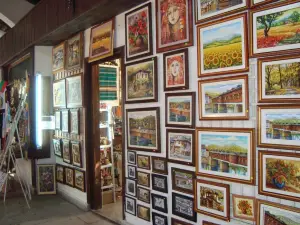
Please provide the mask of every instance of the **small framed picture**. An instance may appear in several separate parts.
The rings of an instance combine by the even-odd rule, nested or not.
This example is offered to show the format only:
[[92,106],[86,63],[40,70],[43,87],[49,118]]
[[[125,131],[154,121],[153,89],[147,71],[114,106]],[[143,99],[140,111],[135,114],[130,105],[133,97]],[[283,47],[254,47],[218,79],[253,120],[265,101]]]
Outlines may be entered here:
[[125,212],[126,212],[135,216],[136,216],[136,199],[126,196],[125,197]]
[[62,144],[60,139],[55,139],[51,140],[53,141],[53,146],[55,155],[61,157],[62,157],[63,153],[62,155]]
[[65,181],[64,166],[57,164],[56,165],[56,181],[63,184]]
[[166,174],[167,176],[168,172],[168,163],[166,158],[164,158],[152,156],[151,159],[152,157],[152,171],[156,173]]
[[61,130],[61,111],[55,111],[55,129],[57,130]]
[[156,174],[152,174],[152,189],[158,191],[166,193],[168,193],[168,187],[167,176],[164,176]]
[[79,113],[79,109],[72,109],[74,110],[70,110],[70,132],[71,134],[75,134],[79,135],[80,133],[80,126]]
[[70,141],[68,140],[62,140],[63,145],[62,149],[63,147],[63,161],[70,164],[72,163],[72,152],[70,146]]
[[132,179],[126,178],[126,194],[130,195],[135,197],[136,195],[136,181]]
[[148,204],[150,204],[150,190],[143,188],[139,186],[137,188],[137,199],[144,202]]
[[150,222],[151,221],[150,214],[150,208],[148,207],[146,207],[142,205],[137,204],[137,217]]
[[83,62],[83,41],[84,37],[82,32],[75,35],[71,38],[66,41],[66,69],[69,70],[81,69]]
[[139,171],[137,171],[137,184],[142,185],[140,186],[150,187],[150,174],[148,173],[143,172]]
[[135,179],[136,179],[136,167],[131,165],[128,165],[128,178]]
[[143,169],[150,170],[150,164],[151,166],[150,160],[150,156],[144,155],[139,155],[138,153],[137,158],[137,167]]
[[52,69],[53,73],[56,73],[60,71],[63,71],[65,66],[65,42],[64,42],[60,44],[54,47],[53,46],[52,55]]
[[82,107],[83,105],[83,88],[82,75],[76,75],[78,76],[73,76],[66,78],[66,89],[67,107],[69,108]]
[[71,141],[71,145],[72,159],[72,163],[73,165],[81,168],[83,167],[82,162],[82,155],[80,142],[76,141]]
[[55,165],[37,165],[37,191],[38,195],[43,195],[56,194],[56,186]]
[[136,165],[136,152],[132,151],[127,151],[127,162],[130,164]]
[[172,214],[194,222],[197,222],[197,214],[194,209],[194,198],[179,194],[173,192],[172,195]]
[[194,191],[194,185],[195,173],[192,171],[185,170],[176,168],[171,168],[172,178],[172,189],[178,191],[189,194],[193,195]]
[[63,110],[62,113],[62,132],[69,133],[69,110]]
[[232,195],[233,203],[233,213],[235,218],[238,218],[251,221],[255,221],[256,215],[256,200],[254,197],[250,197],[238,195]]
[[53,82],[53,107],[56,108],[66,108],[66,88],[65,79],[64,79],[57,81]]
[[74,169],[66,167],[65,170],[65,180],[66,184],[72,187],[74,187]]
[[75,181],[74,182],[75,188],[78,188],[76,189],[83,191],[81,192],[85,192],[86,191],[85,186],[85,173],[84,171],[74,170],[75,172],[74,177]]
[[192,224],[184,222],[180,220],[173,218],[171,218],[171,225],[192,225]]
[[153,212],[152,213],[152,219],[153,225],[168,225],[168,217],[164,215]]
[[151,194],[152,200],[152,208],[156,210],[161,212],[168,213],[168,208],[167,197],[151,193],[153,194]]

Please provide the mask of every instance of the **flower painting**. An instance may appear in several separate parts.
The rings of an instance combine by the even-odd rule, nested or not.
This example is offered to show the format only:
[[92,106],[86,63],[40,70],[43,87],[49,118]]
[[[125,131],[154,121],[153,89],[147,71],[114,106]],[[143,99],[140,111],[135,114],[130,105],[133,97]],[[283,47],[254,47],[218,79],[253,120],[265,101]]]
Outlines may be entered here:
[[192,0],[156,0],[156,7],[157,16],[156,14],[157,24],[156,31],[157,39],[157,53],[176,49],[182,47],[187,47],[193,45],[193,41],[192,6]]
[[256,203],[255,198],[251,197],[242,196],[238,195],[234,195],[232,196],[233,200],[233,209],[234,217],[237,218],[253,221],[255,220],[255,211],[256,213],[255,207]]
[[56,188],[55,169],[55,165],[38,165],[37,168],[37,190],[39,195],[52,194],[56,194]]

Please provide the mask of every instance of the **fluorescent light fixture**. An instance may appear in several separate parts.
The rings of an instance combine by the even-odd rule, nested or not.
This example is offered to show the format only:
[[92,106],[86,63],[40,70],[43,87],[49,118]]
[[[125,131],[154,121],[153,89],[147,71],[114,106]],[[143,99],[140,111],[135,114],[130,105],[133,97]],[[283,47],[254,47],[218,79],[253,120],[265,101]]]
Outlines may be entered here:
[[36,91],[35,95],[36,105],[36,142],[37,148],[41,149],[42,147],[42,76],[39,72],[38,74],[37,72],[35,82],[36,80]]

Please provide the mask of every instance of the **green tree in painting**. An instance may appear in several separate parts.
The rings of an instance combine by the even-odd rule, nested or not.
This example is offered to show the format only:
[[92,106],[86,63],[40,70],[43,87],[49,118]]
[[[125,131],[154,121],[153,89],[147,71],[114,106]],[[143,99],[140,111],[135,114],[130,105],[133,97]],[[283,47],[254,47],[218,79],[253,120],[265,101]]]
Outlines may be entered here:
[[294,11],[290,17],[290,19],[293,23],[294,24],[298,22],[300,17],[300,14],[296,11]]
[[257,19],[257,23],[258,22],[264,26],[264,36],[267,37],[268,37],[268,33],[272,26],[274,21],[276,21],[276,20],[279,16],[283,15],[283,12],[276,12],[278,13],[274,13],[258,17]]

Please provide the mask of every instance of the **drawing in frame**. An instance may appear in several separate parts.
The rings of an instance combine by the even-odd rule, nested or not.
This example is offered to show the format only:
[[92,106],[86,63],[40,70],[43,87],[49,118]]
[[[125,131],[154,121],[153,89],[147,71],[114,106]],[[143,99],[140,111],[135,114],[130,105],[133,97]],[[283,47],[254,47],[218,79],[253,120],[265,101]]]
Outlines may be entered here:
[[166,93],[165,96],[165,110],[166,108],[165,115],[165,126],[168,127],[195,128],[195,92],[181,92],[179,93]]
[[290,55],[286,56],[279,56],[267,58],[259,58],[257,63],[258,73],[258,95],[260,103],[280,103],[293,102],[300,101],[300,82],[298,72],[300,69],[300,57],[297,55]]
[[[196,128],[196,175],[206,177],[226,180],[228,181],[253,185],[255,184],[255,150],[256,152],[255,143],[255,130],[251,128]],[[215,164],[209,163],[214,160]]]
[[126,196],[125,197],[125,212],[133,215],[136,216],[136,199]]
[[82,155],[81,146],[79,141],[71,141],[72,163],[74,166],[82,168],[83,166],[82,159]]
[[80,133],[80,129],[79,125],[80,127],[79,116],[79,109],[74,109],[70,110],[70,132],[71,134],[75,134],[79,135]]
[[83,192],[86,192],[85,179],[85,173],[84,171],[76,170],[75,168],[74,173],[74,187],[79,190]]
[[61,130],[61,111],[55,111],[55,130]]
[[248,46],[248,36],[247,13],[241,13],[243,14],[234,15],[221,20],[221,21],[210,22],[206,24],[197,26],[198,55],[198,77],[202,77],[238,73],[249,71]]
[[257,217],[256,224],[259,225],[267,225],[264,220],[268,220],[273,219],[272,221],[285,221],[287,222],[283,224],[287,224],[300,225],[300,209],[280,204],[257,199],[257,214],[256,219]]
[[141,169],[151,170],[150,169],[151,162],[150,157],[151,156],[137,154],[137,167]]
[[136,176],[137,170],[136,172],[136,167],[131,165],[129,165],[127,166],[128,172],[128,178],[134,179],[138,178]]
[[72,163],[72,152],[70,146],[70,141],[65,139],[63,140],[62,141],[63,158],[63,161],[70,164]]
[[62,123],[61,121],[62,125],[62,132],[69,133],[69,110],[64,110],[60,113],[62,113]]
[[157,102],[158,100],[158,85],[157,76],[158,78],[157,69],[157,57],[153,57],[151,58],[145,59],[135,62],[126,65],[125,70],[124,76],[125,74],[125,94],[126,104],[134,103]]
[[171,169],[172,179],[172,190],[173,190],[193,195],[194,193],[194,183],[195,175],[194,171],[185,170],[177,168],[172,167]]
[[237,218],[251,221],[255,221],[256,217],[256,199],[257,198],[245,196],[232,194],[233,210],[233,214],[235,218]]
[[59,139],[52,139],[53,143],[54,152],[56,156],[62,157],[63,153],[62,155],[62,147],[61,140]]
[[148,204],[150,204],[150,190],[143,188],[139,186],[137,188],[137,199],[144,202]]
[[55,165],[37,165],[37,191],[38,195],[43,195],[56,194],[56,172]]
[[132,179],[126,178],[126,194],[127,194],[134,197],[136,196],[136,190],[137,186],[136,185],[136,181]]
[[259,172],[260,178],[258,184],[258,192],[259,194],[292,201],[296,201],[300,202],[300,188],[298,184],[298,179],[296,178],[300,176],[300,155],[295,153],[291,153],[271,151],[259,151]]
[[152,207],[153,209],[164,213],[168,213],[168,206],[167,197],[151,193],[153,194],[151,194],[152,202]]
[[229,77],[223,78],[203,80],[198,80],[198,91],[199,95],[198,99],[199,107],[199,120],[245,120],[249,119],[249,108],[248,85],[248,75],[241,75],[239,76]]
[[83,62],[83,41],[84,37],[82,32],[75,35],[66,41],[66,69],[69,70],[81,69]]
[[114,31],[115,27],[114,19],[112,19],[99,25],[97,25],[91,28],[90,40],[89,53],[89,60],[88,58],[89,63],[108,57],[113,55],[114,35]]
[[168,163],[166,158],[164,158],[152,156],[152,171],[155,173],[166,174],[167,176],[168,172]]
[[300,5],[299,1],[295,0],[289,1],[283,1],[259,8],[255,10],[251,10],[250,15],[250,27],[251,32],[250,39],[251,39],[250,56],[253,57],[267,56],[277,54],[285,54],[293,52],[300,52],[299,33],[300,25],[297,21],[297,16],[300,12]]
[[150,174],[148,173],[143,172],[139,171],[137,171],[137,184],[145,187],[150,187]]
[[66,78],[66,90],[67,104],[67,108],[71,108],[82,107],[83,105],[82,85],[82,76],[80,75],[76,76],[73,76]]
[[164,215],[153,212],[152,213],[152,219],[153,225],[168,225],[168,217]]
[[[150,107],[152,108],[130,109],[126,109],[127,129],[128,138],[127,141],[127,149],[131,150],[146,151],[159,153],[161,152],[160,135],[160,109],[157,107]],[[146,133],[150,134],[148,138],[146,137],[142,137],[142,133]]]
[[65,175],[64,170],[64,166],[60,165],[61,164],[56,164],[56,181],[60,183],[64,184],[65,180],[64,181]]
[[56,108],[66,108],[66,92],[65,79],[61,80],[53,82],[53,107]]
[[73,187],[74,187],[74,169],[66,167],[65,168],[65,183],[70,186]]
[[279,105],[257,105],[257,113],[258,121],[257,119],[258,137],[258,147],[267,148],[283,149],[287,149],[300,150],[300,141],[299,136],[298,125],[300,121],[300,105],[296,105],[281,104],[283,105],[277,104]]
[[162,0],[156,0],[156,10],[155,8],[156,16],[156,52],[159,53],[173,50],[181,48],[188,47],[193,45],[193,19],[192,0],[180,0],[176,1]]
[[[230,220],[230,185],[226,184],[220,183],[199,179],[195,180],[195,195],[196,199],[195,204],[195,211],[202,214],[222,220],[229,222]],[[206,198],[211,196],[217,204],[210,204]]]
[[180,50],[171,52],[170,52],[163,54],[164,77],[164,91],[168,91],[181,90],[189,89],[189,62],[188,64],[189,57],[188,52],[188,48]]
[[168,193],[168,181],[167,176],[164,176],[156,174],[152,174],[152,190],[159,191],[164,193]]
[[150,217],[150,208],[139,204],[137,204],[137,217],[139,218],[150,222],[151,218]]
[[149,56],[153,54],[152,33],[152,14],[151,3],[149,3],[144,5],[125,14],[125,25],[126,39],[125,37],[126,43],[126,61],[134,60],[135,59]]
[[171,225],[192,225],[192,224],[184,222],[180,220],[173,218],[171,218]]
[[170,129],[166,129],[166,138],[167,136],[166,144],[167,158],[169,162],[170,162],[192,166],[196,165],[195,164],[195,132],[192,130]]
[[194,222],[197,222],[197,214],[194,210],[194,198],[179,194],[173,192],[172,195],[172,214],[183,218]]
[[65,42],[63,42],[58,45],[54,47],[53,46],[52,55],[52,72],[55,73],[59,72],[64,70],[65,64]]
[[127,160],[128,164],[136,165],[136,152],[134,151],[127,151]]

